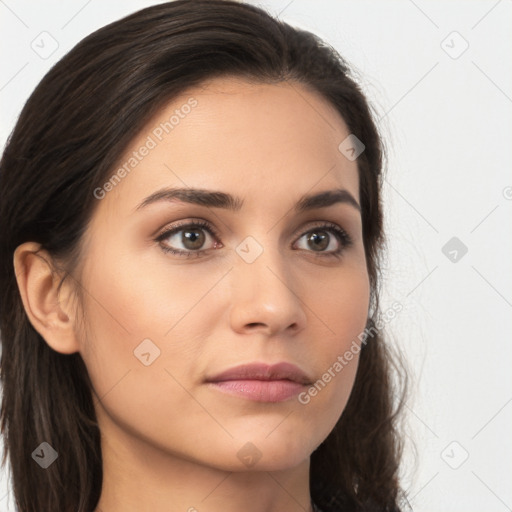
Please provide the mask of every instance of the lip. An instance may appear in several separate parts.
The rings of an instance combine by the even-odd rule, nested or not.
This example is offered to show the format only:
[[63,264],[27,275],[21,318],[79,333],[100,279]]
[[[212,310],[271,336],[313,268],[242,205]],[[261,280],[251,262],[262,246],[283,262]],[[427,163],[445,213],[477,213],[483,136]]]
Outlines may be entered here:
[[311,384],[311,380],[298,366],[285,362],[270,365],[263,363],[255,363],[234,367],[206,379],[206,383],[211,387],[228,394],[259,402],[279,402],[287,400],[300,393],[306,386]]

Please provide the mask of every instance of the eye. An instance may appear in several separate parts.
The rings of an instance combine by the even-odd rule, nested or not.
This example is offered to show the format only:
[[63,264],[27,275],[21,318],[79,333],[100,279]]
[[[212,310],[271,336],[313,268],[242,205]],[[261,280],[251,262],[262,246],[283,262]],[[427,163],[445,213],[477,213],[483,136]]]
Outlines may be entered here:
[[[209,223],[202,221],[195,221],[179,225],[167,230],[157,237],[156,241],[160,242],[161,248],[166,252],[186,257],[196,257],[209,250],[203,248],[208,238],[217,238],[216,232]],[[222,245],[214,239],[212,248],[217,248]],[[181,245],[183,248],[176,248],[175,245]]]
[[299,239],[299,242],[304,239],[304,243],[301,249],[316,253],[316,255],[326,257],[340,257],[344,250],[351,246],[353,242],[351,238],[346,231],[336,224],[332,223],[323,223],[310,229],[302,234]]
[[[222,247],[217,234],[213,227],[207,221],[190,221],[185,223],[176,225],[160,234],[156,239],[164,252],[188,258],[200,256],[211,249],[217,249]],[[340,258],[345,249],[352,245],[353,241],[346,231],[336,224],[324,222],[310,228],[299,236],[298,242],[304,241],[298,249],[315,253],[315,256]],[[209,237],[213,241],[208,243]],[[206,244],[211,246],[203,248]]]

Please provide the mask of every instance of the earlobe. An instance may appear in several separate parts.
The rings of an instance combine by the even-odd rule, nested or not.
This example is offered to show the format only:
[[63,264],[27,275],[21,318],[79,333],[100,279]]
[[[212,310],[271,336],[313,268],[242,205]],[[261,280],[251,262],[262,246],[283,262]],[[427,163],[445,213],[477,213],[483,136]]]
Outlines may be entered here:
[[34,242],[26,242],[17,247],[14,253],[14,268],[18,286],[25,310],[30,322],[51,348],[60,353],[69,354],[79,351],[79,345],[74,329],[74,316],[68,287],[64,285],[59,290],[59,285],[62,278],[52,265],[52,259],[47,251],[41,250],[40,245]]

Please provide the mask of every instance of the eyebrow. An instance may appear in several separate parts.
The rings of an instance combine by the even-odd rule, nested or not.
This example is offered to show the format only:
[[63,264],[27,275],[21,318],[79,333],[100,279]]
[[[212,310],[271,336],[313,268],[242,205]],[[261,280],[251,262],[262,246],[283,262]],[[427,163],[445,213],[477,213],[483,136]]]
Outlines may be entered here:
[[[229,210],[237,213],[242,207],[244,200],[227,193],[195,188],[164,188],[154,193],[147,197],[137,206],[135,210],[139,210],[157,202],[164,201],[170,202],[179,201],[214,208],[220,208]],[[310,195],[303,195],[295,205],[294,210],[298,213],[319,208],[323,208],[331,206],[338,203],[350,205],[360,212],[361,210],[360,206],[352,194],[345,189],[333,189]]]

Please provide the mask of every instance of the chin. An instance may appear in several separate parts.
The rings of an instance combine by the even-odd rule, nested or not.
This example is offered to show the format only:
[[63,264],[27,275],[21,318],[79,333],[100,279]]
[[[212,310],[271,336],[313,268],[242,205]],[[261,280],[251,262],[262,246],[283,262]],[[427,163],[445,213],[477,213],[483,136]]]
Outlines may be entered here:
[[315,448],[321,441],[315,442],[311,435],[304,435],[297,433],[292,435],[288,432],[280,435],[275,431],[269,434],[269,430],[259,435],[253,434],[244,439],[234,443],[237,451],[237,459],[241,462],[232,470],[241,471],[277,471],[290,469],[299,465],[308,459]]

